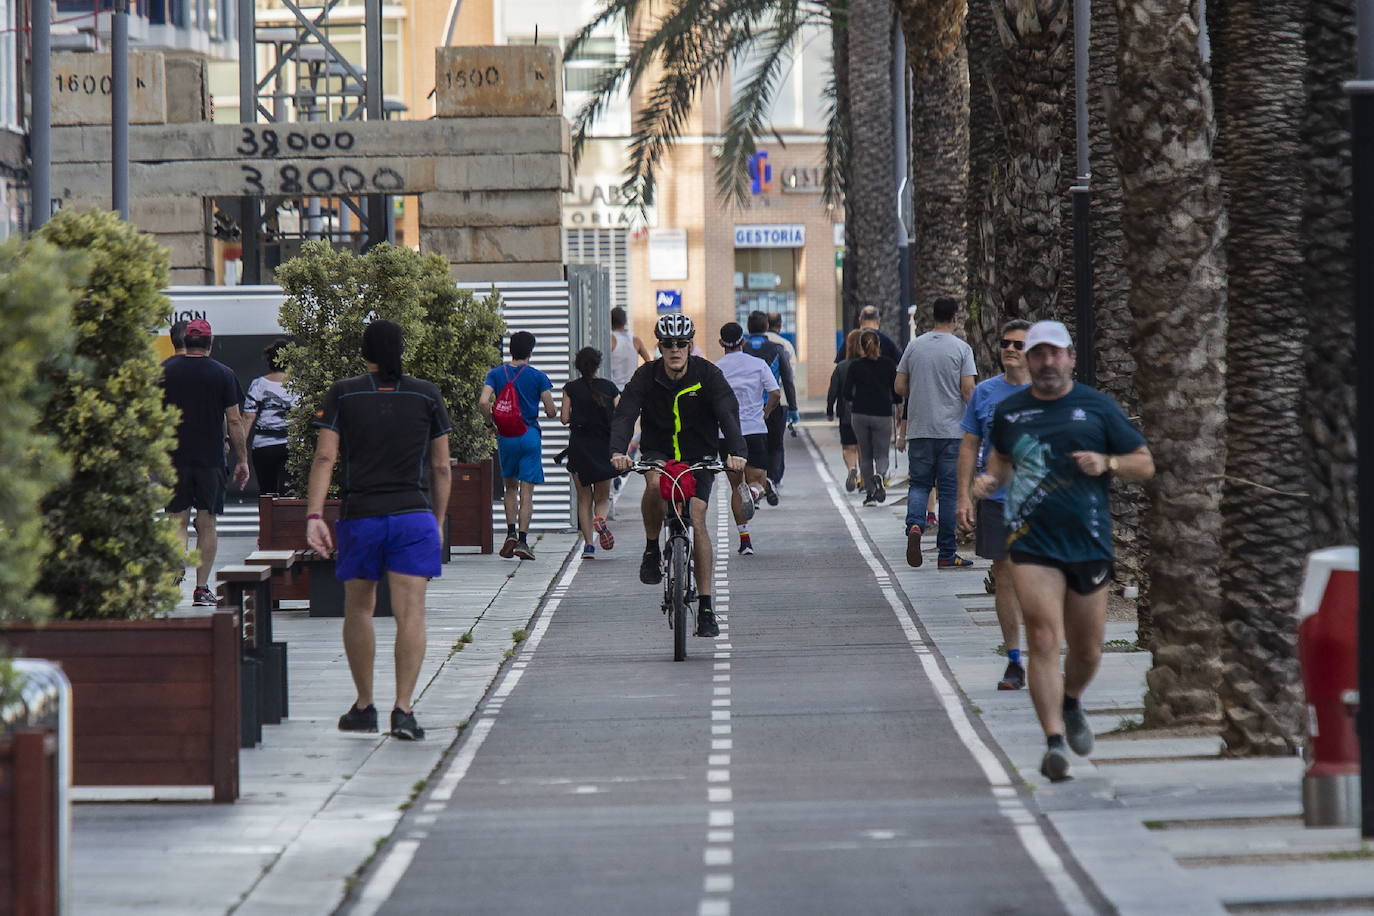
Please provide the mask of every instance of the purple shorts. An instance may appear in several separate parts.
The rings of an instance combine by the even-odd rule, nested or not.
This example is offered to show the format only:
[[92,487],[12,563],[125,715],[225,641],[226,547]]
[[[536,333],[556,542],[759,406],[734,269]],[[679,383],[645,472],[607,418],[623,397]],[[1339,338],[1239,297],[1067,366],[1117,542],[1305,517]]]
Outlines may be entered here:
[[441,546],[439,529],[434,513],[424,511],[397,515],[367,517],[336,522],[336,577],[340,580],[358,579],[379,580],[383,572],[389,571],[401,574],[435,578],[441,575]]

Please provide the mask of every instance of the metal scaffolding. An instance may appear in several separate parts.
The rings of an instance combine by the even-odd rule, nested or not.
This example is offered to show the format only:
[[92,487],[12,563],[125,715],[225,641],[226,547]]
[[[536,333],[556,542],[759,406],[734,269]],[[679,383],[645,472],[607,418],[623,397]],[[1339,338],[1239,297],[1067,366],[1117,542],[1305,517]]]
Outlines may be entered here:
[[[383,21],[381,0],[364,0],[363,44],[365,60],[360,63],[342,51],[334,34],[341,28],[354,29],[358,23],[330,21],[342,0],[324,0],[323,6],[305,9],[298,0],[277,0],[291,17],[288,23],[258,23],[255,0],[239,0],[239,54],[240,120],[241,124],[380,120],[405,110],[404,105],[383,100]],[[324,239],[336,245],[362,251],[381,241],[394,241],[391,195],[372,195],[240,198],[238,220],[243,248],[243,283],[262,283],[266,278],[264,267],[271,268],[303,240]],[[267,62],[266,73],[257,76],[259,59]]]

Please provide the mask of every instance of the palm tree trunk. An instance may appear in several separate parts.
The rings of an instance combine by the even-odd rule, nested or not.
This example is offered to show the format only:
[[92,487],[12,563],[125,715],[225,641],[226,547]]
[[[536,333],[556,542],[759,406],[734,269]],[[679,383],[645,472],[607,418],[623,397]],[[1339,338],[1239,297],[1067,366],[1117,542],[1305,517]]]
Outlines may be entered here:
[[861,304],[878,306],[884,332],[901,340],[906,319],[899,297],[895,165],[892,76],[893,68],[893,9],[890,0],[848,0],[847,39],[850,90],[848,100],[851,127],[850,180],[847,185],[846,249],[853,256],[858,295]]
[[[1123,262],[1122,195],[1120,174],[1112,147],[1109,113],[1118,102],[1117,64],[1118,26],[1112,0],[1092,0],[1089,72],[1089,136],[1091,155],[1093,287],[1098,387],[1112,395],[1130,416],[1138,416],[1139,400],[1134,378],[1136,367],[1133,350],[1134,323],[1129,304],[1129,277]],[[1149,547],[1143,520],[1149,504],[1143,485],[1118,481],[1113,485],[1112,502],[1118,579],[1139,589],[1137,603],[1137,640],[1148,649],[1152,635],[1148,580],[1144,566]]]
[[1352,235],[1349,106],[1341,85],[1355,76],[1355,17],[1353,0],[1308,0],[1304,41],[1307,52],[1307,113],[1303,136],[1307,191],[1303,222],[1304,251],[1303,300],[1319,307],[1311,323],[1306,360],[1308,387],[1305,434],[1309,444],[1308,485],[1313,548],[1356,543],[1358,535],[1356,471],[1355,401],[1354,298],[1351,252]]
[[926,61],[914,84],[912,163],[915,182],[915,248],[913,262],[914,302],[923,309],[937,298],[948,297],[960,303],[968,302],[967,238],[967,202],[969,190],[969,151],[968,66],[967,47],[961,38],[954,51],[945,58]]
[[965,36],[968,53],[969,89],[969,179],[967,231],[969,310],[967,338],[974,351],[980,376],[994,375],[1001,370],[997,342],[1005,315],[1001,300],[1000,211],[996,204],[1002,197],[1005,173],[993,86],[1001,83],[1005,59],[995,25],[993,0],[975,0],[968,7]]
[[1064,101],[1070,71],[1071,49],[1068,37],[1070,3],[1066,0],[996,0],[993,14],[1006,58],[1006,68],[1000,68],[995,100],[1004,134],[1007,174],[1000,204],[1002,215],[1000,246],[1005,258],[1000,285],[1004,316],[1031,319],[1058,317],[1060,276],[1064,260],[1059,242]]
[[967,9],[965,0],[905,0],[899,7],[913,81],[911,152],[915,208],[915,247],[913,255],[913,300],[923,314],[935,298],[948,297],[960,303],[968,302],[967,229],[969,181],[969,99],[967,46],[963,39],[963,24]]
[[1215,79],[1223,89],[1218,108],[1217,156],[1228,208],[1227,454],[1222,504],[1222,733],[1229,755],[1292,755],[1300,737],[1302,706],[1294,609],[1301,581],[1304,556],[1293,544],[1305,544],[1309,518],[1305,462],[1274,459],[1276,446],[1301,444],[1308,303],[1303,299],[1301,224],[1303,197],[1300,132],[1305,102],[1302,34],[1305,0],[1267,0],[1263,3],[1210,0],[1220,26],[1211,30]]
[[1136,325],[1136,382],[1143,425],[1149,432],[1158,472],[1149,488],[1153,508],[1146,525],[1152,547],[1148,563],[1155,630],[1152,669],[1147,673],[1146,720],[1151,724],[1217,723],[1219,714],[1215,691],[1219,676],[1220,457],[1225,452],[1225,219],[1219,177],[1211,155],[1212,119],[1211,90],[1198,46],[1200,22],[1197,0],[1115,0],[1119,26],[1118,75],[1121,93],[1111,119],[1123,193],[1122,225],[1130,284],[1129,303]]

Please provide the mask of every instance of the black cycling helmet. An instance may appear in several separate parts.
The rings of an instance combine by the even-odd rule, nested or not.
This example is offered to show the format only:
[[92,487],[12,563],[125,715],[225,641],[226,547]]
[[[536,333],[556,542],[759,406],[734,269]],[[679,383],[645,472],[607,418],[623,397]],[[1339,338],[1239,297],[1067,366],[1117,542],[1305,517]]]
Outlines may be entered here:
[[657,340],[674,339],[693,339],[695,334],[695,325],[687,315],[680,313],[669,313],[660,317],[655,326],[655,336]]

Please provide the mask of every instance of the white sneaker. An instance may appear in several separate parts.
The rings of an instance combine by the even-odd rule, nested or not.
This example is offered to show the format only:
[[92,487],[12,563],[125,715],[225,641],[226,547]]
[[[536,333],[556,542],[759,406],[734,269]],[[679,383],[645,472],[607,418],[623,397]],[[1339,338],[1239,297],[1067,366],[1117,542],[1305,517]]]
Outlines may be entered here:
[[755,499],[752,488],[746,482],[741,482],[737,489],[741,504],[741,513],[744,521],[747,522],[752,519],[755,513],[756,507]]

